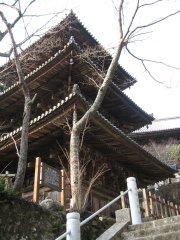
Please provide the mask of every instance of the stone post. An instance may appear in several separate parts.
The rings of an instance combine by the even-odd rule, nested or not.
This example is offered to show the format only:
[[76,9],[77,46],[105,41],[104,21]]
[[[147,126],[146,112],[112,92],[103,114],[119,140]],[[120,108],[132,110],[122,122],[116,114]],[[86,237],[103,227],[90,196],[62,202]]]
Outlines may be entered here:
[[80,240],[80,214],[76,212],[72,212],[67,214],[67,221],[66,228],[67,232],[70,231],[70,234],[67,235],[66,240]]
[[134,177],[131,177],[127,178],[127,189],[129,190],[128,192],[130,208],[132,223],[132,225],[139,224],[141,224],[142,223],[141,218],[141,214],[139,204],[138,194],[137,190],[136,179]]

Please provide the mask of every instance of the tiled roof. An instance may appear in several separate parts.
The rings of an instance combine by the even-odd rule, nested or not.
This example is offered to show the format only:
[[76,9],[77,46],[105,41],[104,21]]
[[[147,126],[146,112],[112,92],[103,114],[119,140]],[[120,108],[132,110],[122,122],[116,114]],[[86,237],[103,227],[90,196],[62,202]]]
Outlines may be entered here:
[[[164,170],[168,176],[169,175],[171,174],[175,171],[166,164],[155,157],[148,152],[146,151],[138,144],[124,133],[112,123],[104,116],[99,112],[97,110],[96,115],[103,124],[107,126],[107,128],[111,129],[112,132],[114,132],[113,135],[115,134],[121,143],[120,145],[124,144],[126,146],[126,150],[129,155],[129,151],[136,152],[136,154],[134,152],[133,154],[135,158],[135,155],[139,155],[140,156],[139,160],[141,165],[145,162],[145,166],[150,164],[151,168],[157,168],[157,171],[164,169]],[[67,102],[73,98],[73,96],[79,96],[82,101],[87,105],[90,106],[89,104],[85,98],[81,93],[82,92],[75,90],[77,91],[74,91],[68,96],[63,100],[59,102],[51,108],[37,117],[31,120],[29,125],[32,126],[54,113],[57,110],[62,107]],[[16,135],[16,134],[21,132],[22,128],[23,127],[21,127],[7,134],[0,138],[0,143],[2,143],[8,139],[9,139]],[[118,152],[119,146],[119,142],[116,138],[116,143],[114,143],[115,148],[117,149],[117,154]],[[40,126],[39,129],[41,128]]]
[[[78,51],[83,52],[83,48],[82,50],[81,48],[75,40],[73,36],[71,36],[71,37],[67,43],[63,48],[64,49],[60,50],[53,55],[55,56],[50,57],[50,58],[35,69],[27,75],[25,76],[25,80],[28,81],[29,81],[30,76],[32,78],[35,73],[36,75],[36,73],[44,68],[54,60],[60,55],[65,52],[68,47],[72,45],[75,46]],[[112,81],[112,87],[114,87],[119,92],[120,96],[122,96],[125,102],[128,102],[131,107],[132,105],[132,109],[135,110],[135,109],[139,112],[144,116],[144,118],[148,119],[148,122],[152,121],[154,118],[149,115],[144,111],[121,90],[119,86]],[[20,82],[16,82],[8,88],[2,92],[1,91],[0,98],[1,100],[4,96],[3,95],[7,94],[11,91],[14,91],[15,88],[19,88],[17,87],[20,86]],[[86,56],[84,56],[89,63],[90,61],[91,66],[93,66],[98,72],[102,72],[100,68],[98,66],[90,57]]]
[[[72,98],[73,94],[72,93],[68,95],[70,96],[68,96],[63,100],[62,100],[55,105],[51,108],[50,108],[46,111],[40,115],[35,118],[31,120],[29,124],[30,126],[36,123],[47,116],[54,112],[55,110],[59,108],[66,102],[70,99]],[[0,139],[0,142],[2,142],[7,139],[12,137],[16,134],[20,132],[21,132],[22,128],[22,126],[18,128],[13,131],[3,135]]]
[[122,95],[124,100],[129,102],[129,106],[131,106],[133,110],[136,109],[137,109],[137,111],[141,112],[144,116],[145,117],[150,121],[153,121],[154,119],[155,118],[146,112],[140,107],[128,96],[120,89],[120,87],[112,81],[112,85],[118,90],[120,95]]
[[[34,47],[39,44],[40,41],[46,38],[48,39],[51,34],[52,30],[57,28],[57,27],[62,25],[64,20],[74,18],[77,22],[81,29],[81,31],[79,31],[78,38],[78,41],[82,36],[82,29],[85,33],[85,36],[89,35],[88,36],[90,40],[90,42],[93,42],[101,47],[103,52],[107,55],[111,57],[110,55],[104,48],[95,38],[85,27],[73,12],[71,12],[62,22],[51,29],[42,37],[36,41],[36,42],[31,45],[25,50],[22,53],[22,54],[29,51],[32,51],[33,47]],[[36,69],[31,69],[29,73],[25,72],[26,77],[24,78],[26,79],[30,76],[37,71],[38,68],[42,67],[52,60],[52,58],[56,57],[60,50],[58,49],[56,53],[50,54],[49,55],[43,63],[37,64]],[[128,83],[126,80],[126,87],[127,87],[135,83],[136,81],[122,66],[118,65],[117,69],[119,73],[120,73],[127,78],[128,78]],[[7,92],[15,86],[18,85],[18,82],[13,83],[9,85],[8,86],[8,87],[3,93]],[[62,49],[68,40],[68,37],[58,48]],[[71,35],[75,36],[76,37],[73,33],[71,34],[69,30],[68,31],[70,35],[69,34],[69,39]],[[0,68],[2,68],[2,69],[6,67],[8,65],[6,64]],[[17,82],[17,76],[13,76],[13,77]],[[1,76],[3,80],[1,81],[3,82],[5,78],[6,77]],[[77,33],[78,31],[75,31],[77,36]],[[84,39],[81,39],[81,42],[84,42],[82,40]],[[83,43],[79,44],[81,45]],[[47,36],[48,34],[48,38]]]
[[157,119],[152,122],[152,124],[147,125],[142,128],[139,128],[141,129],[135,131],[134,133],[145,133],[159,131],[171,130],[175,129],[180,128],[180,117],[170,117],[172,118],[167,118]]
[[[112,57],[110,53],[106,51],[106,50],[102,45],[95,37],[84,25],[81,21],[72,10],[71,11],[70,15],[72,15],[76,18],[83,28],[99,46],[103,47],[102,48],[106,53],[106,54],[111,56]],[[128,71],[123,68],[119,63],[117,67],[121,72],[122,70],[122,73],[129,77],[131,79],[132,83],[135,83],[136,81],[136,79],[132,76],[131,75]]]
[[[44,68],[47,64],[51,62],[66,50],[66,48],[72,44],[74,40],[73,41],[73,37],[72,36],[69,40],[69,41],[65,46],[64,44],[64,48],[61,50],[60,50],[54,54],[55,55],[51,57],[46,61],[44,62],[35,69],[25,76],[24,79],[27,81],[29,77],[30,77],[40,70],[40,69]],[[16,87],[16,86],[20,86],[20,82],[18,81],[16,82],[2,92],[1,92],[0,96],[4,95],[5,94]]]

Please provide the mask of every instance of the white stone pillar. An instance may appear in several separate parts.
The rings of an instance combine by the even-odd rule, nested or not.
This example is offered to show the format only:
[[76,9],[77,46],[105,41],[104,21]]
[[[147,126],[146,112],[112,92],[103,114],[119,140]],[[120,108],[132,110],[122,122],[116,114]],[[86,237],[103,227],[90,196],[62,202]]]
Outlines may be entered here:
[[129,190],[128,192],[130,208],[132,223],[132,225],[139,224],[143,223],[142,222],[141,218],[141,214],[139,205],[139,201],[137,189],[136,180],[134,177],[131,177],[127,178],[127,189]]
[[68,233],[66,240],[78,240],[82,239],[80,237],[80,214],[76,212],[72,212],[67,214],[67,219],[66,230],[71,232],[70,233],[69,235]]

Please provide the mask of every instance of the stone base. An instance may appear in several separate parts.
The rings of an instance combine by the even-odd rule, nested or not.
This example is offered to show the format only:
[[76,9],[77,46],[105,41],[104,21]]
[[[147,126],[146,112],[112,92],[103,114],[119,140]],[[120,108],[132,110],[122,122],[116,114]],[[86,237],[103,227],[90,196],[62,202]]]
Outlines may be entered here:
[[131,222],[130,210],[129,208],[125,208],[123,209],[122,209],[115,211],[116,218],[116,222],[118,223]]

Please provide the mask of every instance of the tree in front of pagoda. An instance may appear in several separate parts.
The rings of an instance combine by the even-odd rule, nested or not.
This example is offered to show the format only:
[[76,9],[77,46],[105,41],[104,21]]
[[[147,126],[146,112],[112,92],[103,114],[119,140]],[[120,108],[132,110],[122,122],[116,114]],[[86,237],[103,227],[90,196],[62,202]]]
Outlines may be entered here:
[[0,12],[0,16],[3,22],[6,26],[12,43],[12,46],[16,68],[19,81],[22,87],[24,98],[24,109],[23,114],[22,129],[20,145],[20,150],[18,154],[19,156],[18,166],[15,180],[14,185],[14,189],[20,193],[23,185],[25,175],[27,162],[28,142],[28,138],[29,124],[31,112],[31,107],[35,97],[31,98],[29,89],[25,80],[24,77],[20,62],[15,40],[12,32],[12,28],[10,22],[9,24],[5,16],[1,10]]
[[[71,193],[72,197],[71,202],[71,211],[83,211],[82,206],[84,206],[84,202],[82,190],[82,182],[80,170],[80,158],[79,154],[80,150],[80,140],[81,134],[87,123],[92,117],[100,107],[109,86],[112,81],[120,57],[123,49],[126,49],[128,53],[142,63],[143,67],[154,80],[156,80],[151,74],[146,65],[146,62],[150,60],[140,58],[136,56],[128,49],[128,45],[131,41],[136,40],[139,36],[143,36],[148,33],[147,29],[167,19],[168,18],[180,13],[180,9],[174,12],[162,17],[151,21],[150,23],[139,26],[135,26],[135,21],[138,14],[144,8],[152,6],[155,7],[163,0],[158,0],[143,4],[141,0],[137,0],[130,4],[133,9],[133,13],[127,22],[125,23],[124,17],[125,11],[125,7],[128,1],[124,0],[120,0],[117,10],[118,14],[119,32],[119,38],[116,50],[111,62],[107,71],[103,77],[103,81],[97,92],[95,99],[92,105],[80,119],[77,119],[77,113],[75,108],[74,110],[73,119],[73,123],[71,131],[70,144],[70,171]],[[151,62],[156,62],[155,60]]]
[[[29,124],[31,115],[31,111],[32,105],[37,95],[31,96],[29,88],[24,76],[23,71],[22,63],[20,60],[20,56],[18,53],[18,49],[22,50],[22,45],[33,38],[33,37],[37,37],[39,32],[47,25],[50,20],[57,16],[64,11],[51,13],[47,14],[35,15],[28,15],[27,13],[30,8],[37,0],[29,0],[21,5],[21,0],[15,0],[10,2],[8,1],[3,1],[0,5],[1,6],[0,13],[0,17],[6,28],[4,31],[0,31],[0,43],[8,34],[11,41],[11,46],[8,52],[0,52],[0,57],[10,58],[13,54],[17,74],[23,94],[24,98],[24,106],[22,124],[22,129],[20,141],[20,146],[18,150],[18,145],[13,137],[12,138],[14,142],[18,157],[18,163],[16,175],[14,185],[14,189],[19,192],[22,192],[23,185],[26,171],[28,150],[28,142]],[[34,33],[28,34],[27,28],[29,27],[29,22],[26,26],[25,18],[32,17],[41,17],[49,15],[50,18],[51,19],[44,23],[43,22],[41,27],[35,29]],[[13,33],[13,29],[17,26],[19,22],[23,22],[24,30],[26,34],[24,35],[26,36],[21,42],[17,44],[14,37]],[[6,12],[6,8],[13,9],[16,13],[12,18],[10,23],[6,17],[4,13]]]

